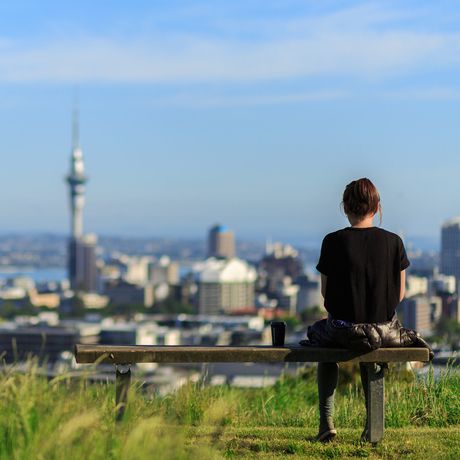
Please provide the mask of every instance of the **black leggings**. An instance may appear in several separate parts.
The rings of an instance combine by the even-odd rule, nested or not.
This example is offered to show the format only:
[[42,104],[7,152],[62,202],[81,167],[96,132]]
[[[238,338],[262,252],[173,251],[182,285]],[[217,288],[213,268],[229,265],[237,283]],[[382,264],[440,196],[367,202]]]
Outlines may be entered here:
[[[338,381],[338,363],[318,363],[317,379],[318,383],[319,406],[320,418],[320,425],[323,429],[332,419],[334,411],[334,396]],[[367,409],[367,390],[368,386],[367,375],[367,370],[364,364],[360,363],[360,368],[361,380],[365,396],[366,407]]]

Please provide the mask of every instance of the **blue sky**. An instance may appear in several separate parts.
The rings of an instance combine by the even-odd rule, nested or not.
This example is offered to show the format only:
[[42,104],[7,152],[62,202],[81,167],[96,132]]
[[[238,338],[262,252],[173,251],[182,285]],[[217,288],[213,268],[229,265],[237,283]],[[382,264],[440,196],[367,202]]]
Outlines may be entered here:
[[85,230],[101,233],[150,236],[202,236],[214,221],[225,223],[241,237],[262,239],[268,236],[299,242],[318,241],[324,233],[347,224],[338,207],[345,184],[356,177],[369,176],[380,189],[384,213],[383,227],[412,236],[438,237],[442,220],[460,213],[460,142],[458,124],[460,117],[460,5],[454,1],[388,1],[376,2],[328,1],[130,1],[66,2],[3,1],[0,5],[0,137],[3,231],[69,231],[67,192],[63,179],[69,167],[73,89],[79,87],[82,147],[89,177],[85,215]]

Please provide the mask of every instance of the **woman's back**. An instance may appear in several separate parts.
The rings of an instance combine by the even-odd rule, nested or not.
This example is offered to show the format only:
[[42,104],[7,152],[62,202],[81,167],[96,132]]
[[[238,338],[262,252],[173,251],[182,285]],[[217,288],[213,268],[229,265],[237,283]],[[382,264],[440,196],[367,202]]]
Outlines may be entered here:
[[326,235],[323,241],[320,259],[317,266],[318,271],[327,276],[325,299],[325,307],[334,319],[339,319],[354,322],[384,322],[390,320],[400,300],[401,271],[406,269],[410,265],[401,239],[398,235],[377,227],[348,227]]
[[[404,296],[405,270],[409,264],[402,240],[397,234],[373,226],[373,219],[378,212],[381,218],[380,196],[374,184],[368,178],[361,178],[348,184],[345,189],[342,203],[344,211],[351,226],[326,235],[323,241],[320,258],[317,268],[321,273],[321,290],[325,298],[324,304],[332,319],[349,321],[356,323],[384,323],[391,319],[400,300]],[[415,331],[402,328],[397,320],[383,325],[364,324],[352,326],[327,319],[318,321],[308,328],[308,340],[301,341],[301,345],[337,347],[371,351],[381,346],[428,346]],[[337,434],[333,420],[334,396],[338,381],[338,364],[333,362],[318,363],[318,386],[320,421],[319,431],[316,440],[323,442],[330,441]],[[369,378],[366,366],[360,363],[361,379],[368,409],[368,384]],[[369,439],[367,421],[361,439]]]

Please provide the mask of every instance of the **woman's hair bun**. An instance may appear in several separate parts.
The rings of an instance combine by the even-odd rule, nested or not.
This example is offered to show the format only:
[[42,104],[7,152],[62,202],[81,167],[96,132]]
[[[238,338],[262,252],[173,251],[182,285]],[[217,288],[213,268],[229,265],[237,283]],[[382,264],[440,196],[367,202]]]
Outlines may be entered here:
[[350,214],[359,218],[363,218],[368,215],[377,213],[380,209],[380,196],[374,184],[367,178],[360,178],[362,179],[354,180],[347,185],[343,194],[343,199],[342,203],[344,211],[348,216]]

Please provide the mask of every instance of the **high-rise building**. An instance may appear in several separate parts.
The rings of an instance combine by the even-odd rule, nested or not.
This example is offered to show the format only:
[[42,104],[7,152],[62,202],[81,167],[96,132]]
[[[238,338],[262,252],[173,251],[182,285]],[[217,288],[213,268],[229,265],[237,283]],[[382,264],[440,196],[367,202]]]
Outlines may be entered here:
[[442,303],[442,307],[441,311],[442,313],[442,317],[446,319],[454,320],[460,323],[460,300],[457,294],[452,295],[442,295],[440,296]]
[[422,334],[431,334],[434,323],[438,320],[441,313],[442,305],[440,297],[432,297],[430,298],[424,295],[417,295],[412,297],[403,299],[398,308],[402,315],[403,326],[407,328],[414,329]]
[[76,286],[77,290],[87,292],[96,292],[98,289],[98,275],[96,261],[97,235],[92,234],[87,234],[77,240],[76,251]]
[[73,136],[70,172],[66,179],[69,186],[70,198],[71,222],[71,233],[68,248],[68,274],[71,288],[75,291],[93,292],[97,291],[96,244],[97,240],[94,235],[83,236],[83,214],[85,185],[87,181],[84,171],[84,166],[82,150],[79,145],[79,134],[78,113],[75,109],[73,119]]
[[440,267],[441,274],[455,276],[457,283],[457,287],[460,279],[460,217],[456,217],[445,222],[442,227],[441,234],[441,244]]
[[230,258],[235,257],[235,246],[234,233],[225,226],[217,224],[209,230],[208,241],[208,257],[226,258]]

